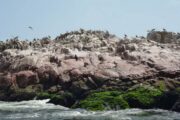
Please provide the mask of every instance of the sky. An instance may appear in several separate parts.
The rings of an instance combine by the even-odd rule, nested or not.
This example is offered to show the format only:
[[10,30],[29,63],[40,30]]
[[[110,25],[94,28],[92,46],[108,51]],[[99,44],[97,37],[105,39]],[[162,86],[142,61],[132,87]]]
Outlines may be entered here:
[[[180,32],[180,0],[0,0],[0,40],[3,40],[17,36],[22,39],[26,39],[41,38],[49,35],[53,38],[62,33],[69,31],[78,30],[81,28],[88,30],[88,29],[97,30],[107,30],[111,33],[121,37],[125,34],[129,36],[142,35],[146,35],[147,31],[153,28],[160,30],[164,28],[170,31]],[[34,30],[28,29],[30,25]]]

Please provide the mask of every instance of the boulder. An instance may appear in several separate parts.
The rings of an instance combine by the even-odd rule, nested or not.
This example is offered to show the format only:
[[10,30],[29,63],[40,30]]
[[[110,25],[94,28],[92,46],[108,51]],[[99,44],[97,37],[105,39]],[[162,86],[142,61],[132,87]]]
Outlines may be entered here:
[[0,90],[8,90],[12,84],[12,76],[10,75],[0,75]]
[[39,79],[36,73],[35,73],[31,71],[21,71],[15,74],[16,78],[16,82],[19,88],[24,88],[28,86],[29,85],[33,85],[39,83]]
[[90,90],[89,86],[87,86],[86,82],[82,80],[80,80],[72,82],[72,85],[70,87],[70,91],[78,97],[81,97],[83,94],[84,93],[88,91],[89,90]]
[[37,72],[39,80],[39,83],[43,84],[45,89],[47,89],[52,86],[57,84],[58,82],[58,75],[56,71],[50,66],[43,66],[39,68],[38,67]]

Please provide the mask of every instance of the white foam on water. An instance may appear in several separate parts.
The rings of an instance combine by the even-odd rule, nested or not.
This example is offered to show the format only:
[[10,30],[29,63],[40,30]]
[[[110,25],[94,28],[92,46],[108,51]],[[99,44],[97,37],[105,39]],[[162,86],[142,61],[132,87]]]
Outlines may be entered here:
[[140,109],[129,109],[113,111],[99,111],[93,112],[95,111],[89,111],[81,109],[69,109],[65,107],[48,103],[49,99],[45,100],[34,100],[18,102],[4,102],[0,101],[0,120],[28,120],[51,120],[49,119],[56,120],[174,120],[179,120],[180,116],[180,114],[178,113],[165,110],[155,109],[144,110]]
[[0,101],[0,110],[3,111],[7,110],[12,111],[14,111],[24,109],[35,109],[39,110],[44,109],[57,109],[64,110],[68,110],[68,108],[58,105],[55,105],[47,102],[49,102],[49,99],[45,99],[47,100],[31,100],[27,101],[15,102],[6,102]]
[[84,120],[85,118],[89,120],[89,119],[96,120],[105,120],[103,119],[112,120],[132,120],[129,116],[128,118],[128,114],[138,114],[144,111],[140,109],[130,109],[115,111],[95,111],[97,112],[82,110],[75,109],[77,110],[61,111],[60,113],[56,113],[52,115],[55,117],[58,117],[71,119],[73,118],[74,120],[74,118],[78,119],[82,119]]
[[23,115],[19,113],[20,114],[16,114],[8,115],[4,118],[12,120],[17,119],[25,119],[32,118],[36,118],[40,117],[40,114],[36,113],[30,114],[31,113],[23,114]]
[[[153,119],[160,120],[173,120],[175,118],[180,118],[180,114],[175,112],[171,112],[166,110],[156,109],[143,110],[141,109],[130,109],[114,111],[97,111],[95,112],[83,110],[77,109],[76,110],[60,111],[62,112],[53,114],[53,117],[62,118],[70,120],[72,119],[73,120],[155,120]],[[175,119],[178,120],[180,119]]]

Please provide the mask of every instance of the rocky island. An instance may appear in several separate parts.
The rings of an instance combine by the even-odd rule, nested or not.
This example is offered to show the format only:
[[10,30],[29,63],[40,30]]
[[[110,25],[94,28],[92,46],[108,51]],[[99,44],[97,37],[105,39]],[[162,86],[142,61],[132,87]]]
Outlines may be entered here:
[[150,31],[146,37],[141,36],[132,38],[128,38],[126,34],[124,38],[120,38],[107,32],[87,30],[79,29],[81,30],[64,33],[54,39],[47,37],[40,39],[35,39],[32,41],[23,41],[18,39],[18,37],[11,39],[5,41],[7,42],[0,42],[0,101],[18,101],[36,99],[50,99],[50,102],[58,105],[62,105],[71,108],[83,108],[89,110],[112,110],[131,108],[144,108],[142,109],[157,108],[171,110],[180,112],[180,33],[177,33],[165,31]]

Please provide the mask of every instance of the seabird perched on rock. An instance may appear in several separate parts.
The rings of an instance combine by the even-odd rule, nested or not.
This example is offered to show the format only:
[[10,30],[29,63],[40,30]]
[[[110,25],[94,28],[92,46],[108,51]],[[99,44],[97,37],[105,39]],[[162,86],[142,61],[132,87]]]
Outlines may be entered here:
[[119,65],[118,64],[115,60],[114,62],[115,68]]
[[163,32],[166,32],[166,30],[167,29],[163,28]]
[[145,37],[144,36],[140,36],[141,39],[145,39]]
[[127,36],[128,35],[124,34],[124,38],[127,38]]
[[154,29],[150,29],[152,30],[147,30],[148,33],[154,32],[156,30]]
[[84,62],[84,67],[88,66],[89,64],[86,62]]
[[155,29],[152,29],[151,32],[155,31]]
[[75,53],[75,57],[76,61],[78,61],[78,57]]
[[34,29],[30,26],[27,27],[32,30]]

